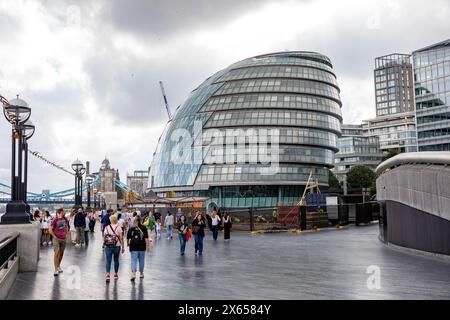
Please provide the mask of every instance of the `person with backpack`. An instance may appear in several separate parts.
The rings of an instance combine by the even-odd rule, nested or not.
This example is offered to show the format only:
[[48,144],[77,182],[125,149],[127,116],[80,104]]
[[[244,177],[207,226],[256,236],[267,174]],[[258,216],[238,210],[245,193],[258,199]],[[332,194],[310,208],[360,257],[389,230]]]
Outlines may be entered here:
[[145,226],[141,224],[141,218],[137,215],[133,220],[132,225],[129,229],[127,235],[127,244],[129,248],[131,255],[131,281],[134,282],[136,278],[137,266],[139,261],[139,266],[140,278],[143,279],[144,277],[145,253],[150,251],[150,245],[149,236],[147,230]]
[[146,216],[144,226],[146,226],[149,236],[150,242],[151,240],[151,236],[154,230],[155,226],[155,220],[151,211],[146,214]]
[[110,215],[110,224],[105,227],[103,232],[104,236],[104,248],[106,259],[106,282],[110,282],[110,273],[113,256],[114,258],[114,279],[118,280],[119,263],[120,253],[124,254],[124,247],[123,232],[121,228],[118,223],[117,217],[114,215]]
[[183,215],[181,215],[177,224],[178,236],[180,244],[180,252],[181,256],[184,256],[186,243],[189,239],[188,240],[189,234],[189,229],[188,225],[186,221],[186,217]]
[[198,255],[202,255],[203,249],[203,238],[205,237],[205,233],[204,230],[206,226],[205,220],[202,214],[198,211],[197,211],[193,221],[192,224],[192,233],[194,234],[195,246],[195,255],[200,254]]

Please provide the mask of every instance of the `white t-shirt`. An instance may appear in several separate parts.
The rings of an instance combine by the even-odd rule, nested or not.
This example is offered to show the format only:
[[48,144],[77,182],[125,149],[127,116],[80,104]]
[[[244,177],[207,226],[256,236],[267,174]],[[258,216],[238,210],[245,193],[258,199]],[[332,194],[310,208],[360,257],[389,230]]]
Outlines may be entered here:
[[123,229],[124,224],[125,220],[122,218],[121,217],[118,221],[119,226]]
[[69,223],[70,231],[76,231],[75,225],[74,223],[74,219],[75,215],[74,217],[70,218]]
[[174,221],[174,219],[173,215],[167,215],[165,218],[165,224],[168,225],[173,225]]
[[161,230],[161,223],[156,223],[156,230],[159,231]]
[[214,226],[218,225],[221,220],[219,216],[217,214],[215,218],[212,218],[212,225]]
[[90,219],[87,217],[85,217],[85,221],[86,225],[85,227],[85,231],[89,231],[90,230],[89,227]]

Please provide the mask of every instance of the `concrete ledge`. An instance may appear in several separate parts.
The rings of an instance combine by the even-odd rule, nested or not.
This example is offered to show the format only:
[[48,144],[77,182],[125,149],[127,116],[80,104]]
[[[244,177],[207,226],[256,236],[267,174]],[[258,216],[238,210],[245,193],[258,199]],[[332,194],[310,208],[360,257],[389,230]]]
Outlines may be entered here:
[[19,271],[19,267],[20,263],[19,262],[20,258],[16,257],[13,261],[9,261],[9,265],[7,269],[0,270],[0,300],[6,300],[8,294],[16,279],[17,275]]
[[18,244],[17,253],[20,258],[19,272],[37,272],[38,268],[39,255],[40,249],[40,239],[41,231],[38,223],[36,222],[27,224],[7,225],[0,225],[0,234],[5,235],[15,231],[20,233],[18,240]]

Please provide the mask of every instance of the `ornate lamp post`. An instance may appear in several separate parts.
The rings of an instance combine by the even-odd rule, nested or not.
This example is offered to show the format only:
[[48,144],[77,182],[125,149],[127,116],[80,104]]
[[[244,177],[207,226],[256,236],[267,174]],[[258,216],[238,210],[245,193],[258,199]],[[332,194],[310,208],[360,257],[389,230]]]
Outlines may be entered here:
[[97,211],[98,206],[97,203],[97,195],[98,191],[95,187],[93,190],[94,202],[94,211]]
[[30,216],[27,211],[26,196],[24,196],[24,190],[26,193],[27,169],[24,165],[24,160],[27,156],[24,149],[24,145],[29,138],[34,134],[34,126],[31,124],[25,125],[31,115],[31,109],[26,102],[18,97],[9,102],[0,95],[0,99],[3,105],[3,113],[8,122],[12,124],[12,144],[11,189],[11,201],[7,204],[6,211],[1,220],[1,224],[17,224],[30,223]]
[[94,179],[92,175],[88,175],[86,176],[87,192],[87,205],[86,210],[90,212],[91,210],[92,212],[91,205],[91,191],[92,183]]
[[72,167],[75,173],[75,203],[74,208],[77,209],[82,208],[82,177],[86,170],[83,164],[80,160],[79,161],[78,159],[73,162]]

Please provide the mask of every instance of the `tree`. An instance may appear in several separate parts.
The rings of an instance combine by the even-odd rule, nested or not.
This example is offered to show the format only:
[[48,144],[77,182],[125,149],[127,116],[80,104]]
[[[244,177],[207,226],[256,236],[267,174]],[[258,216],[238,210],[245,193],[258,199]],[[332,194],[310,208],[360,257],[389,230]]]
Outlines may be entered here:
[[339,181],[334,173],[330,170],[328,170],[329,185],[330,189],[340,189],[341,187]]
[[391,150],[390,150],[388,154],[385,155],[382,159],[383,162],[400,154],[398,150],[393,149]]
[[373,170],[366,166],[361,165],[355,166],[347,173],[347,183],[350,188],[355,189],[366,188],[370,188],[373,186],[373,182],[376,180],[376,176]]

